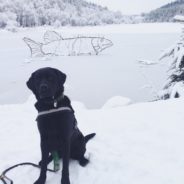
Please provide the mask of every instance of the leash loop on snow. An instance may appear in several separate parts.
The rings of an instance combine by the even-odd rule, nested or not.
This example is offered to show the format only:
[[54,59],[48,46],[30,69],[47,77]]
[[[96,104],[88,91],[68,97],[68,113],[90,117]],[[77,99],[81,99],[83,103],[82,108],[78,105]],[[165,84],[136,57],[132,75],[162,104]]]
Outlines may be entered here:
[[3,173],[1,176],[0,174],[0,179],[3,179],[4,177]]
[[6,182],[4,178],[6,177],[2,174],[1,176],[0,174],[0,181],[4,182],[2,183],[5,184],[6,184]]
[[[33,163],[27,162],[23,163],[22,163],[14,165],[10,167],[3,171],[1,175],[0,176],[0,182],[1,180],[3,184],[8,184],[7,181],[11,182],[9,183],[12,184],[13,184],[13,180],[11,180],[8,176],[7,178],[6,173],[15,168],[19,166],[30,165],[37,168],[40,168],[40,166]],[[47,171],[55,173],[57,171],[55,171],[51,169],[47,169]]]
[[[3,182],[3,184],[7,184],[7,182],[5,181],[8,180],[10,182],[10,184],[13,184],[13,181],[9,178],[3,174],[0,176],[0,181],[2,181]],[[6,180],[5,180],[6,179]]]

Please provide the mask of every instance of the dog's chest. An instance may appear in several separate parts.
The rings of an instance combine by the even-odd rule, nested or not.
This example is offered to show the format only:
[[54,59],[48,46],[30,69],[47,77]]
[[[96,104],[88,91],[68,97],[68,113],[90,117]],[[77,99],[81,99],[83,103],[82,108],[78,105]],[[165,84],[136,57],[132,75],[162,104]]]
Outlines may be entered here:
[[37,122],[38,128],[40,133],[41,141],[47,146],[50,151],[57,150],[59,149],[57,148],[62,148],[63,142],[64,141],[67,134],[66,132],[68,131],[67,125],[65,120],[62,118],[57,118],[53,116],[49,117],[43,117],[38,119]]
[[68,126],[66,118],[61,117],[63,116],[53,115],[48,115],[50,116],[45,116],[37,118],[37,122],[38,128],[40,132],[43,136],[45,134],[50,135],[54,135],[52,136],[59,134],[59,135],[63,133],[61,132],[67,131],[67,128]]
[[41,138],[49,140],[58,140],[65,139],[67,135],[68,136],[72,134],[74,130],[75,120],[74,114],[69,112],[68,113],[64,112],[66,113],[57,113],[44,116],[41,116],[37,118],[37,123],[40,134],[41,134]]

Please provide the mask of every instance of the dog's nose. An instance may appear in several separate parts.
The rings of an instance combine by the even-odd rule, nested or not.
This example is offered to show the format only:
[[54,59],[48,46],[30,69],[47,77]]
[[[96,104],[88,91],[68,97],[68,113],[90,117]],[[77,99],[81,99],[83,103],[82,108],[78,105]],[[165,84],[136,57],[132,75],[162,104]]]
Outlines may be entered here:
[[46,84],[42,84],[40,87],[40,91],[45,92],[48,90],[48,86]]

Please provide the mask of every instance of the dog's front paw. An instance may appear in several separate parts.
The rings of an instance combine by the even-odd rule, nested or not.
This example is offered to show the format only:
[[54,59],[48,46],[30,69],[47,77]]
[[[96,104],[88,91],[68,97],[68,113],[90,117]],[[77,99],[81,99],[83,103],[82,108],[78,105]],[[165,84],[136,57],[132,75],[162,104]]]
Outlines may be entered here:
[[33,183],[35,184],[45,184],[46,179],[44,178],[39,178],[38,180]]
[[79,160],[79,164],[83,167],[85,167],[89,162],[89,160],[84,157]]
[[69,177],[62,177],[61,184],[70,184],[70,182]]

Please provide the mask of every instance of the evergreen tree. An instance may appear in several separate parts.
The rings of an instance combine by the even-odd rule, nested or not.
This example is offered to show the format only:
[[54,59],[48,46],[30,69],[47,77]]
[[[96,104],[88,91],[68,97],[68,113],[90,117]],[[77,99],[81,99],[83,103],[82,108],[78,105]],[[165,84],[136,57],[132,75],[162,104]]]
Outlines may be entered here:
[[[163,90],[162,92],[161,90],[160,97],[161,99],[176,98],[183,96],[184,96],[184,28],[183,26],[182,32],[180,38],[177,43],[172,46],[168,49],[163,52],[160,58],[160,60],[166,59],[166,58],[170,61],[168,73],[168,80]],[[183,19],[180,15],[182,21],[182,18],[184,21],[184,16]]]
[[184,0],[176,0],[176,1],[169,3],[157,9],[152,11],[149,13],[144,15],[145,21],[148,22],[171,22],[173,21],[173,17],[176,15],[184,15]]

